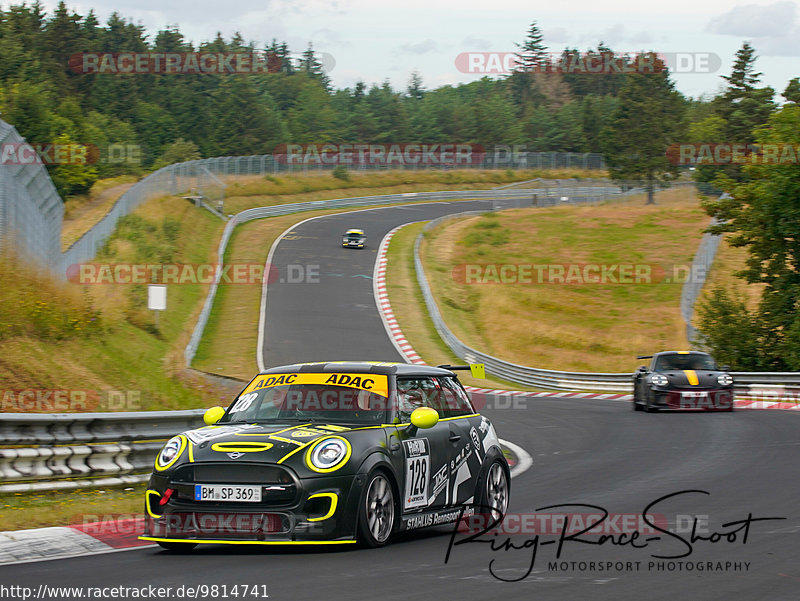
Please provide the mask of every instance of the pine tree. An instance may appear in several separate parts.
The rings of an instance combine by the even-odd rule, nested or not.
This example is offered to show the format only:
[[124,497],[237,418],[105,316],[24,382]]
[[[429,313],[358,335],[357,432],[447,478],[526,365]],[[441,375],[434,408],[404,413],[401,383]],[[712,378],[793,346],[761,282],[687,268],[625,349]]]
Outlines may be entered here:
[[796,104],[800,104],[800,77],[794,77],[788,84],[782,95],[788,101]]
[[330,79],[326,74],[323,65],[317,58],[313,49],[313,45],[310,41],[308,47],[304,52],[299,64],[299,69],[310,77],[320,82],[326,91],[330,91]]
[[425,91],[421,75],[415,70],[411,75],[407,89],[407,96],[412,99],[417,100],[421,100],[425,93]]
[[515,54],[519,66],[514,71],[521,72],[535,72],[546,68],[549,63],[547,48],[543,43],[543,36],[536,22],[537,21],[533,21],[527,33],[527,37],[523,44],[514,44],[522,51]]
[[624,76],[626,80],[619,96],[619,106],[603,136],[604,152],[611,176],[616,181],[638,181],[647,191],[647,203],[653,205],[655,189],[677,177],[678,168],[667,159],[666,150],[669,145],[682,140],[684,103],[681,94],[675,90],[665,64],[653,53],[646,53],[637,57],[635,71]]

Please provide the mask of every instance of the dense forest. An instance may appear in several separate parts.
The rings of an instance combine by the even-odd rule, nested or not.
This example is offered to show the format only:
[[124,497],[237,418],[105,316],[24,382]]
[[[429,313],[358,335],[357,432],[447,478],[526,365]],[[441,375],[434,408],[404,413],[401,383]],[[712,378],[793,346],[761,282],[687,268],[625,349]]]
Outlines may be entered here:
[[[626,92],[627,74],[552,73],[537,69],[549,54],[535,22],[519,46],[521,61],[517,71],[508,76],[427,90],[418,74],[410,74],[406,90],[395,90],[386,82],[369,86],[359,81],[353,88],[334,89],[310,43],[297,60],[285,43],[273,40],[260,47],[236,34],[229,40],[220,35],[195,47],[175,26],[151,34],[116,12],[102,25],[92,11],[83,16],[69,10],[63,2],[49,15],[39,3],[12,6],[0,14],[0,115],[32,143],[86,144],[99,148],[102,160],[91,166],[50,166],[51,174],[63,196],[83,192],[99,177],[141,172],[172,162],[199,157],[269,153],[282,143],[474,143],[490,148],[497,144],[521,144],[529,151],[609,152],[602,133],[617,122],[623,130],[630,126],[620,122],[620,95],[635,95],[652,106],[655,119],[663,107],[648,96],[653,85],[667,94],[671,124],[664,141],[685,140],[690,125],[700,122],[715,128],[719,123],[713,101],[688,99],[672,89],[667,72],[660,82],[643,80]],[[98,53],[217,52],[263,52],[270,57],[270,72],[245,75],[208,74],[112,73],[84,73],[70,67],[73,56],[88,52]],[[564,55],[607,56],[615,51],[602,44],[581,54],[577,49],[565,50]],[[110,145],[137,147],[136,156],[104,156]]]
[[[523,145],[527,151],[603,152],[613,179],[641,181],[653,202],[653,191],[681,173],[669,150],[691,144],[750,144],[746,157],[766,156],[766,145],[782,158],[775,162],[697,164],[693,177],[731,195],[704,201],[707,212],[720,220],[711,229],[748,250],[747,268],[738,275],[747,282],[765,285],[760,305],[753,309],[733,291],[717,289],[699,311],[703,338],[720,360],[738,369],[800,369],[800,251],[797,242],[800,163],[800,77],[789,81],[780,104],[772,87],[761,86],[755,49],[746,41],[736,54],[731,74],[722,76],[724,88],[716,97],[692,99],[676,90],[668,70],[657,54],[619,55],[602,43],[592,50],[566,49],[554,60],[535,21],[529,26],[519,48],[517,67],[508,75],[428,90],[418,73],[411,73],[406,90],[394,90],[388,82],[335,90],[316,55],[311,40],[298,59],[285,44],[274,39],[261,48],[237,35],[194,45],[174,26],[151,34],[116,12],[102,25],[91,10],[85,17],[69,11],[63,2],[49,15],[38,2],[0,9],[0,115],[33,144],[77,144],[99,148],[100,160],[88,165],[49,164],[50,173],[62,196],[86,192],[98,178],[127,173],[139,174],[174,162],[209,156],[267,154],[282,144],[436,144]],[[242,53],[263,56],[269,68],[249,74],[88,73],[76,68],[76,57],[86,53]],[[593,73],[558,68],[573,59],[576,63],[597,59],[634,68]],[[110,157],[110,147],[138,149],[135,156]],[[659,67],[654,71],[639,68],[653,63]]]

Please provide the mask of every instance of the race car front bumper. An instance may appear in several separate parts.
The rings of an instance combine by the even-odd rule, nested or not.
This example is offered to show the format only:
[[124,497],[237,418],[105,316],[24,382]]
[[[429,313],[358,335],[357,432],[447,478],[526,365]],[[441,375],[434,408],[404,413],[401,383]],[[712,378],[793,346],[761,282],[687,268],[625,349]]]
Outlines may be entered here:
[[267,495],[262,503],[234,503],[193,501],[190,490],[191,484],[163,482],[167,479],[153,475],[145,500],[145,529],[140,539],[159,542],[224,543],[274,544],[303,542],[313,544],[355,541],[357,510],[360,488],[354,484],[356,478],[324,477],[299,480],[292,499],[280,498],[271,501]]
[[726,388],[724,389],[707,389],[701,390],[689,389],[653,390],[654,407],[662,410],[691,411],[729,411],[733,409],[734,389]]

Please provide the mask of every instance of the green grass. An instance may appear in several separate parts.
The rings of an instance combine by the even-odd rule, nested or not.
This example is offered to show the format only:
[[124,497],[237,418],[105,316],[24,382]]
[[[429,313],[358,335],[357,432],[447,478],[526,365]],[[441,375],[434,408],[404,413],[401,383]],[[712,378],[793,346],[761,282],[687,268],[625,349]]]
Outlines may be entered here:
[[147,486],[143,483],[119,488],[96,489],[54,493],[50,492],[5,494],[0,495],[0,521],[3,530],[21,530],[54,526],[66,526],[98,521],[110,521],[118,518],[137,517],[142,514],[144,493]]
[[[426,235],[422,248],[428,278],[448,327],[467,345],[514,363],[549,369],[584,371],[631,371],[635,366],[634,356],[668,348],[686,348],[685,328],[678,309],[682,283],[662,281],[658,268],[670,274],[676,266],[690,264],[708,219],[690,190],[676,190],[659,193],[657,205],[646,206],[640,198],[594,206],[519,209],[447,222]],[[523,284],[486,276],[486,265],[511,265],[580,266],[588,264],[654,266],[651,283],[568,284],[547,282]],[[464,283],[467,268],[481,268],[478,282]]]

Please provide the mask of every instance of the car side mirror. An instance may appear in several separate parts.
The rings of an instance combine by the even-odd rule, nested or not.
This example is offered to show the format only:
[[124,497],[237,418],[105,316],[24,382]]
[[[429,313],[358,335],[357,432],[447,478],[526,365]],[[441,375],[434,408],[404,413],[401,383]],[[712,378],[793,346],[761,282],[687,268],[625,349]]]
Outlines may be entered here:
[[727,365],[724,365],[719,367],[721,371],[729,372],[731,369],[731,367]]
[[218,406],[210,408],[204,413],[203,420],[206,425],[210,426],[216,424],[223,417],[225,413],[225,408]]
[[411,412],[410,421],[412,425],[420,429],[428,429],[433,427],[439,422],[439,415],[437,411],[429,407],[420,407]]

